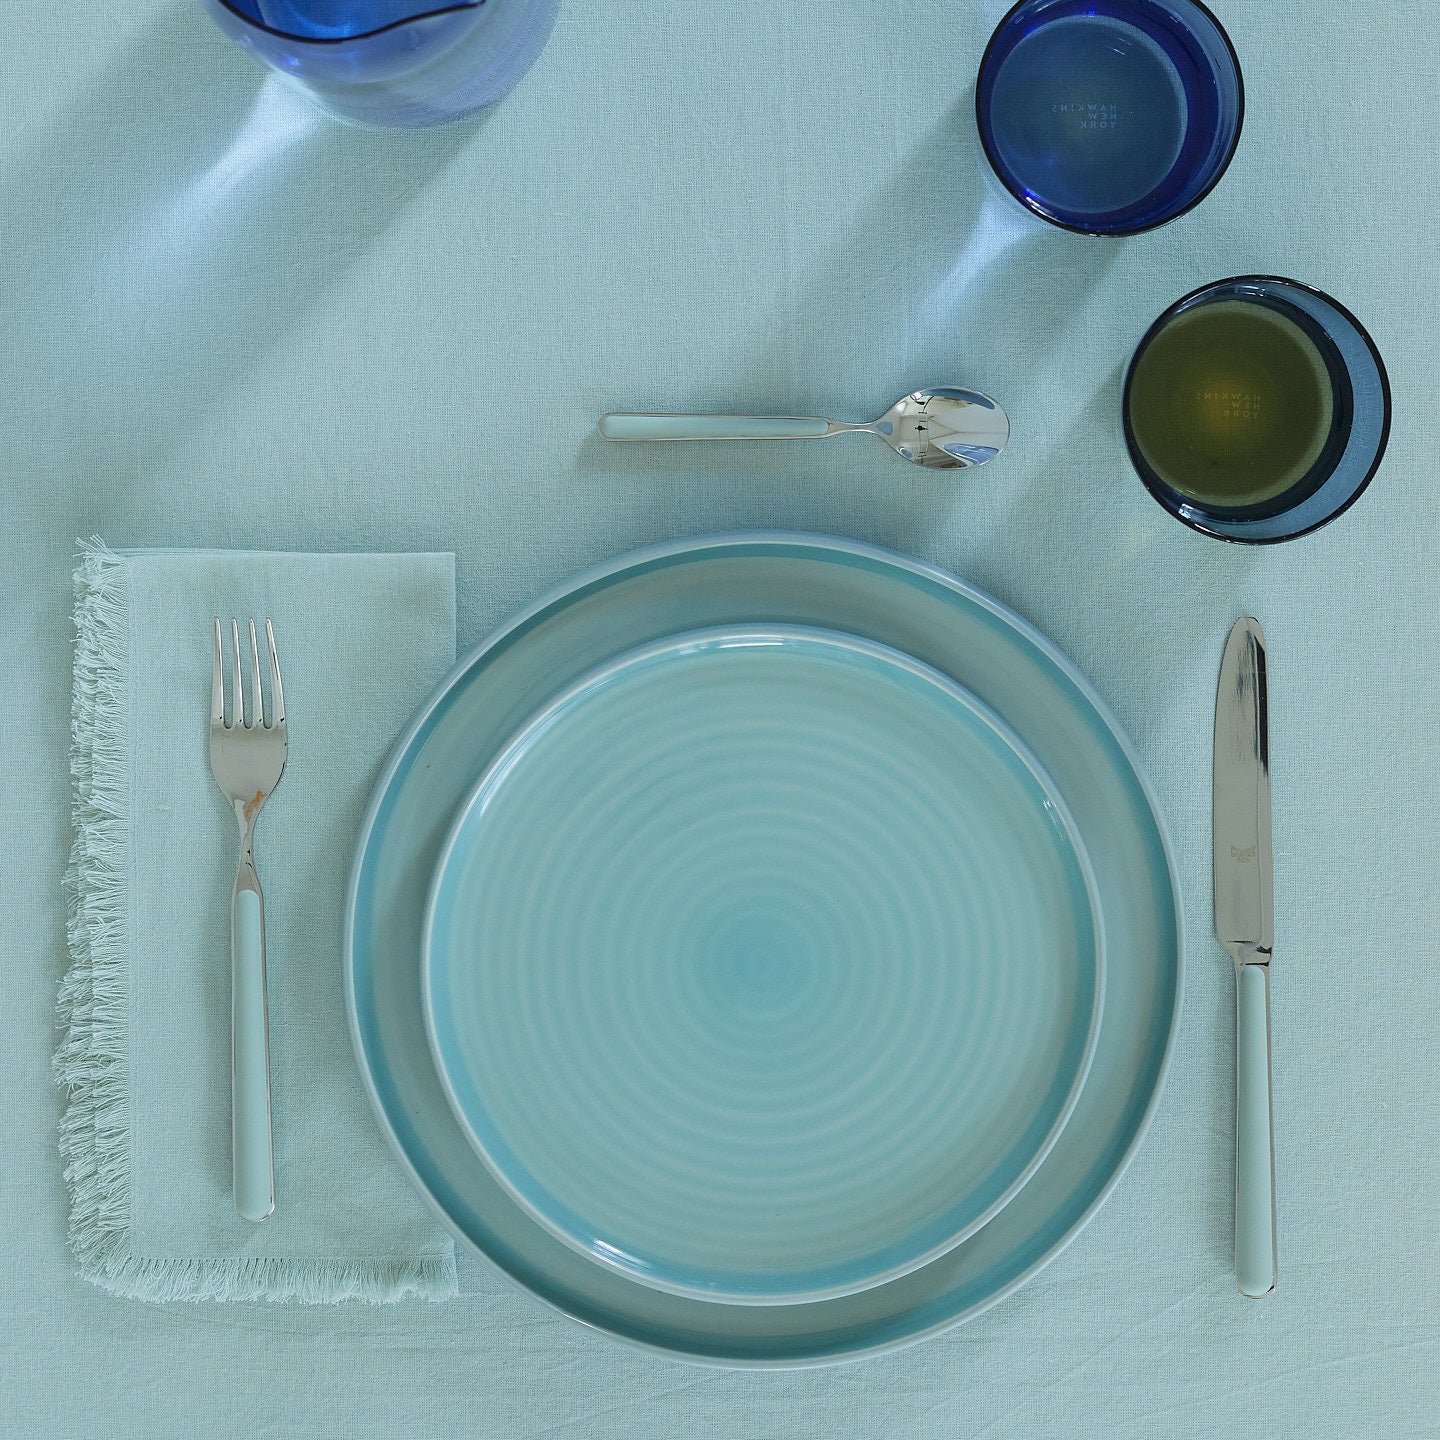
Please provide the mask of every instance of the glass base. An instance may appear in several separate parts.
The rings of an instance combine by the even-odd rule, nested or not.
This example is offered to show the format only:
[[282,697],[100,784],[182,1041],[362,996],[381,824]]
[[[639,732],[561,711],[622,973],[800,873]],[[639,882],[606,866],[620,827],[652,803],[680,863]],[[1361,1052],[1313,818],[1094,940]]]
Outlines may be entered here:
[[[1366,489],[1383,459],[1390,427],[1391,399],[1386,368],[1371,338],[1354,315],[1331,297],[1293,280],[1259,275],[1237,277],[1202,287],[1176,302],[1151,326],[1132,359],[1124,385],[1122,416],[1127,446],[1134,467],[1152,496],[1170,513],[1195,530],[1221,539],[1252,544],[1272,544],[1306,535],[1346,511]],[[1302,479],[1265,503],[1241,506],[1212,503],[1174,488],[1152,466],[1136,429],[1136,378],[1149,346],[1178,319],[1212,305],[1251,306],[1281,314],[1306,334],[1329,374],[1334,409],[1321,453]],[[1266,423],[1269,408],[1261,395],[1259,409],[1241,408],[1240,426]],[[1234,369],[1258,372],[1258,355],[1236,354]],[[1280,407],[1277,416],[1300,427],[1304,417]],[[1235,397],[1225,393],[1221,398],[1228,406]]]
[[493,0],[420,15],[365,34],[325,38],[287,34],[255,21],[246,12],[249,0],[201,0],[228,36],[286,79],[334,119],[363,128],[421,128],[450,123],[483,110],[508,94],[535,62],[553,30],[561,0]]
[[1219,23],[1199,0],[1020,0],[995,30],[981,60],[976,89],[977,126],[989,165],[1003,184],[1036,216],[1063,229],[1098,235],[1127,236],[1168,222],[1198,203],[1219,180],[1235,151],[1243,118],[1243,84],[1236,55]]

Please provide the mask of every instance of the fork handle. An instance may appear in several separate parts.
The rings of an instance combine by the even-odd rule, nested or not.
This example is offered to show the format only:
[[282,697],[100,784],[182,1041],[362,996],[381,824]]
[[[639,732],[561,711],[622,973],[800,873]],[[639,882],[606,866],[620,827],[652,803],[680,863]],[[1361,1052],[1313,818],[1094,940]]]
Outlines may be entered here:
[[234,1197],[238,1214],[248,1222],[264,1221],[275,1209],[269,1070],[263,899],[252,869],[242,875],[232,900],[232,1124]]

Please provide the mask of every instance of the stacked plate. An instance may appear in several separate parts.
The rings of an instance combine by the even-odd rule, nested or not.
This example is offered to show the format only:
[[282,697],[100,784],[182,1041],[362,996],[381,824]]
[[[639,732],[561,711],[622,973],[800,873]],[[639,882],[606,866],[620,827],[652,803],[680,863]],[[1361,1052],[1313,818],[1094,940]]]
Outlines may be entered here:
[[357,1055],[381,1121],[415,1183],[464,1242],[546,1303],[622,1338],[691,1359],[745,1365],[814,1364],[905,1343],[971,1316],[1021,1283],[1068,1241],[1106,1195],[1144,1132],[1166,1065],[1177,1012],[1181,950],[1173,865],[1153,800],[1122,735],[1073,666],[1013,614],[941,573],[875,549],[818,537],[743,534],[640,552],[582,577],[513,619],[461,663],[414,719],[381,778],[362,829],[348,906],[347,991]]

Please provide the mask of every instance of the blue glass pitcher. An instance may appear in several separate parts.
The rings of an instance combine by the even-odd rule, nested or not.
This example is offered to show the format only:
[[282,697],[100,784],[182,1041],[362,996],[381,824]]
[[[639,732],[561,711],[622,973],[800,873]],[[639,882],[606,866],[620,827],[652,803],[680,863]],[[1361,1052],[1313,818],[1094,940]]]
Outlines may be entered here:
[[448,122],[492,104],[516,85],[544,47],[555,21],[560,0],[472,0],[441,6],[434,0],[200,0],[223,30],[260,60],[304,89],[336,117],[356,123],[380,126],[419,127]]

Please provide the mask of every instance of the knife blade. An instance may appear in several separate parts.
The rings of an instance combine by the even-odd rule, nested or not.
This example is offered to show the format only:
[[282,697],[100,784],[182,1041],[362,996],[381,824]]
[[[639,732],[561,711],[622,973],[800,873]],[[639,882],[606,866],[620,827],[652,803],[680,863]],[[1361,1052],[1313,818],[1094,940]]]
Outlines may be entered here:
[[1270,1047],[1270,964],[1273,946],[1273,872],[1268,698],[1265,637],[1258,621],[1245,616],[1233,626],[1223,653],[1215,707],[1213,792],[1214,910],[1216,936],[1235,962],[1237,980],[1235,1261],[1236,1285],[1243,1294],[1257,1299],[1274,1291],[1276,1280],[1276,1225]]

